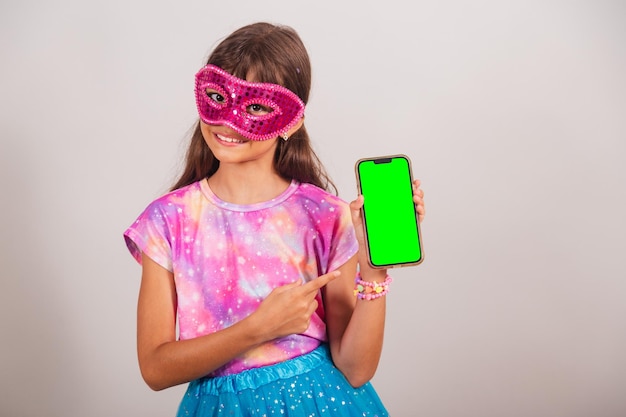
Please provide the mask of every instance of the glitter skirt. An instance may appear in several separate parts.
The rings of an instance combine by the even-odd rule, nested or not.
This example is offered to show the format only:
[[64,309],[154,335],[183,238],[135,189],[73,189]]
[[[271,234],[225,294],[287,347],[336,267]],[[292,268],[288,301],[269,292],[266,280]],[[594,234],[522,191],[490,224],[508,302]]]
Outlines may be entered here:
[[378,417],[389,416],[376,392],[369,382],[359,388],[353,388],[332,362],[327,345],[322,345],[310,353],[275,365],[247,370],[237,374],[195,380],[190,383],[179,408],[177,416],[234,416],[238,417],[251,416],[305,416],[310,417],[322,415],[345,417],[359,416]]

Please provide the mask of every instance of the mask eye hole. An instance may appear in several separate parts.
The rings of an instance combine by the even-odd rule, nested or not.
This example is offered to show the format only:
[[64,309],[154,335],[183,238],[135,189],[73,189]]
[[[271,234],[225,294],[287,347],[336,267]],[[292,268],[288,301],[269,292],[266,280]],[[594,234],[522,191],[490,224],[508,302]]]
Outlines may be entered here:
[[226,100],[224,96],[219,92],[215,90],[207,88],[205,91],[206,96],[212,101],[218,104],[224,104]]
[[242,107],[252,120],[264,120],[282,115],[281,108],[273,101],[264,97],[257,97],[255,98],[249,98],[242,103]]
[[273,112],[273,109],[269,107],[262,104],[256,103],[251,103],[246,106],[246,110],[250,115],[257,116],[262,116],[270,113]]
[[228,105],[229,99],[227,94],[222,87],[212,82],[208,82],[203,85],[199,86],[199,90],[204,92],[204,101],[207,105],[216,109],[221,109]]

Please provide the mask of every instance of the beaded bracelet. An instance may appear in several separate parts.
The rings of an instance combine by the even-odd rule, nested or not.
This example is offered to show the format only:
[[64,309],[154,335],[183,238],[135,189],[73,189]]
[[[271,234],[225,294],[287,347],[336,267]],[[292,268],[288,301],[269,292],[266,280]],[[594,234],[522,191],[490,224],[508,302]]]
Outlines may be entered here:
[[392,279],[388,274],[385,280],[381,283],[366,281],[362,280],[359,273],[355,280],[355,284],[354,295],[359,299],[369,300],[373,300],[383,296],[388,293],[389,285],[392,281]]

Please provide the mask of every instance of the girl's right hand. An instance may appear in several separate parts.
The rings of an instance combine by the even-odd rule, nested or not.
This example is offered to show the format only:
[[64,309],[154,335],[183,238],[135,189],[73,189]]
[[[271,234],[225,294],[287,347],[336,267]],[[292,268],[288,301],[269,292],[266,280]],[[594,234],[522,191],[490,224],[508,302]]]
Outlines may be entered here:
[[309,327],[312,314],[317,310],[318,304],[316,297],[320,289],[340,275],[340,271],[333,271],[303,284],[300,280],[275,288],[260,305],[250,318],[254,317],[259,323],[259,328],[263,330],[265,340],[271,340],[293,334],[303,333]]

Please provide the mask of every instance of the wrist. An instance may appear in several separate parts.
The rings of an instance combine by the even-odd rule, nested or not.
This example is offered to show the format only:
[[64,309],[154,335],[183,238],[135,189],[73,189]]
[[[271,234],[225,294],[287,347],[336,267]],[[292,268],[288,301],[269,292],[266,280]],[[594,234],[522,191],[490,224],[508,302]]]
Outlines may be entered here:
[[362,279],[360,280],[371,282],[381,282],[385,280],[388,275],[387,269],[375,269],[370,268],[366,269],[361,269],[357,274],[357,278]]
[[267,321],[258,316],[258,310],[234,325],[241,324],[246,339],[244,343],[245,344],[250,346],[250,348],[260,345],[274,338],[271,334],[271,330],[267,328]]
[[373,300],[385,296],[388,292],[392,279],[387,273],[381,281],[366,281],[361,278],[360,273],[357,273],[355,280],[355,285],[354,294],[358,299],[365,300]]

